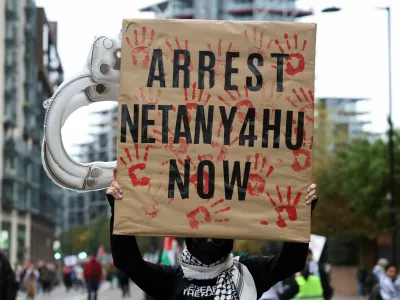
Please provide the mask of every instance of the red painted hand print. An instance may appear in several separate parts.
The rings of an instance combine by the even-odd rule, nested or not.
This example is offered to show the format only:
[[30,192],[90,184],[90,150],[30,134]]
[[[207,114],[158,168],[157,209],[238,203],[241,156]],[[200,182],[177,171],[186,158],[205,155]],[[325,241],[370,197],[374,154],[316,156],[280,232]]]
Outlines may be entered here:
[[[167,57],[171,62],[173,65],[174,55],[174,49],[179,49],[189,50],[189,44],[188,40],[184,40],[185,46],[183,49],[181,46],[181,42],[180,42],[178,37],[177,36],[174,40],[174,47],[173,47],[168,39],[165,41],[165,45],[168,47],[169,53],[167,51],[166,55]],[[188,69],[191,73],[194,69],[193,63],[191,62]],[[182,54],[180,57],[180,62],[181,66],[184,62],[185,58]]]
[[[225,75],[226,62],[225,53],[228,52],[238,52],[232,49],[232,42],[230,42],[226,51],[222,51],[222,44],[223,42],[221,38],[218,42],[217,56],[216,59],[216,63],[214,68],[216,77],[220,78],[218,79],[223,79]],[[207,44],[208,48],[208,50],[214,53],[216,53],[216,51],[213,51],[211,44]]]
[[159,202],[153,199],[152,198],[151,203],[147,204],[144,209],[145,213],[145,215],[150,217],[151,218],[156,218],[161,210],[161,209],[158,208]]
[[[307,169],[311,167],[312,163],[312,154],[313,140],[313,136],[311,136],[310,141],[309,143],[307,140],[307,134],[305,130],[303,130],[303,148],[296,150],[292,151],[293,159],[293,163],[292,161],[291,167],[294,171],[299,172]],[[294,135],[295,133],[297,139],[298,129],[297,125],[294,129]],[[298,123],[294,120],[293,119],[293,124],[297,124]],[[304,149],[308,147],[308,150]]]
[[142,33],[142,38],[140,43],[138,37],[138,31],[136,28],[134,31],[134,46],[132,43],[130,38],[126,37],[127,42],[132,49],[131,55],[133,63],[136,67],[143,68],[148,68],[150,63],[149,54],[150,56],[150,48],[152,44],[154,39],[155,31],[151,30],[150,38],[146,43],[146,36],[147,28],[143,26],[141,29]]
[[[175,144],[174,141],[174,134],[172,130],[168,129],[168,144],[165,144],[165,149],[170,152],[174,154],[177,158],[183,158],[187,156],[187,152],[189,147],[189,145],[184,138],[179,138],[179,143]],[[153,133],[156,137],[156,142],[161,144],[162,142],[162,138],[163,134],[161,131],[157,130],[153,130]]]
[[279,105],[284,91],[285,91],[285,87],[282,92],[277,92],[276,89],[276,85],[277,85],[275,81],[274,81],[270,83],[264,82],[261,92],[262,98],[261,106],[258,112],[258,119],[262,120],[263,116],[263,110],[266,109],[270,109],[270,117],[273,117],[276,109]]
[[292,89],[293,96],[287,96],[286,99],[294,108],[300,109],[301,112],[304,112],[305,118],[305,123],[308,124],[314,124],[314,96],[312,90],[308,90],[307,95],[302,87],[299,89],[299,93],[296,89]]
[[[312,165],[312,153],[313,141],[313,137],[311,137],[311,141],[308,146],[308,150],[303,148],[296,150],[292,151],[292,154],[294,158],[294,160],[291,166],[291,167],[294,171],[299,172],[307,169],[311,167]],[[307,143],[302,145],[307,146]]]
[[[199,161],[204,160],[210,160],[214,162],[219,162],[224,161],[228,152],[228,147],[220,144],[216,142],[211,142],[211,148],[217,150],[217,154],[212,154],[198,155],[198,159]],[[237,142],[238,138],[233,142],[231,142],[231,145]]]
[[211,94],[207,92],[205,93],[204,94],[204,89],[197,89],[197,82],[193,82],[191,89],[184,88],[183,90],[184,98],[186,105],[188,113],[189,123],[191,123],[193,119],[194,120],[195,120],[197,108],[198,105],[202,105],[206,106],[211,98]]
[[154,190],[151,185],[152,184],[149,184],[148,193],[152,199],[146,204],[145,205],[144,209],[145,215],[150,217],[151,218],[156,218],[161,210],[159,207],[158,209],[159,203],[155,198],[160,192],[164,191],[165,194],[167,190],[168,189],[163,189],[160,183]]
[[[246,29],[244,33],[244,34],[246,41],[248,45],[248,53],[258,53],[265,57],[266,54],[265,48],[264,41],[264,31],[257,33],[257,29],[258,28],[254,27],[252,37],[250,37]],[[266,47],[267,48],[269,48],[270,44]]]
[[[303,72],[305,68],[305,61],[304,57],[302,53],[306,47],[307,43],[307,40],[303,40],[301,48],[299,47],[298,42],[298,37],[295,33],[293,37],[294,45],[290,43],[288,34],[285,32],[284,36],[286,43],[287,52],[283,49],[279,41],[280,40],[275,40],[275,43],[279,49],[282,54],[289,54],[289,57],[285,58],[286,62],[286,67],[285,71],[288,75],[292,76],[297,74]],[[272,67],[276,68],[276,65]]]
[[284,228],[287,226],[287,223],[284,216],[281,215],[286,211],[287,218],[292,222],[297,220],[297,210],[296,208],[300,200],[302,193],[300,192],[297,193],[293,203],[291,197],[291,186],[287,186],[287,199],[285,204],[279,187],[277,184],[276,189],[278,195],[279,203],[273,200],[268,191],[267,194],[270,200],[271,204],[275,207],[275,211],[277,212],[278,216],[276,223],[277,227]]
[[[147,186],[150,182],[151,178],[145,176],[140,178],[137,175],[137,171],[144,171],[147,167],[148,153],[151,147],[152,148],[159,148],[161,147],[153,146],[149,146],[151,145],[146,146],[145,153],[142,159],[140,159],[139,154],[138,144],[134,144],[136,155],[135,159],[136,157],[135,163],[132,158],[132,157],[128,148],[124,148],[125,153],[127,158],[128,158],[130,165],[128,171],[129,176],[133,187],[142,186]],[[122,155],[120,158],[121,163],[123,163],[128,168],[128,164]]]
[[264,192],[267,178],[272,174],[274,170],[273,166],[269,164],[269,159],[261,154],[257,152],[252,159],[251,155],[247,156],[247,161],[252,161],[252,169],[249,175],[247,190],[251,196],[259,196]]
[[226,95],[225,97],[219,96],[218,95],[218,99],[226,105],[231,107],[233,106],[237,107],[237,111],[236,113],[241,123],[243,123],[247,113],[249,107],[250,108],[254,108],[254,106],[252,102],[249,98],[249,92],[247,86],[243,86],[245,87],[241,93],[239,90],[232,92],[228,90],[225,90]]
[[161,90],[159,87],[155,96],[153,93],[153,89],[151,88],[147,89],[149,90],[145,92],[144,88],[142,86],[140,89],[140,96],[135,95],[133,96],[137,103],[140,103],[150,105],[158,105],[160,101]]
[[205,204],[197,208],[190,212],[186,215],[189,223],[189,226],[193,229],[197,229],[198,231],[200,225],[213,222],[221,223],[219,222],[228,222],[231,220],[228,218],[217,218],[214,216],[231,210],[229,206],[225,206],[223,209],[218,206],[226,201],[222,197],[221,199],[212,204],[208,204],[212,199],[207,200]]

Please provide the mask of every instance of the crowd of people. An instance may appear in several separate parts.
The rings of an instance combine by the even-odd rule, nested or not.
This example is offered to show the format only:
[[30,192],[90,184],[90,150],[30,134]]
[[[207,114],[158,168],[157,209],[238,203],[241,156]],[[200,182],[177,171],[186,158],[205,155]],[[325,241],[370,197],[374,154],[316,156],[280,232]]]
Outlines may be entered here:
[[364,297],[368,296],[368,300],[400,300],[400,281],[399,270],[396,265],[392,264],[388,260],[384,258],[380,258],[370,274],[367,271],[364,266],[360,266],[360,267],[357,273],[358,289],[358,294],[360,297]]
[[79,263],[72,265],[68,265],[40,262],[36,265],[28,263],[21,265],[17,265],[13,269],[5,256],[0,250],[0,300],[16,300],[18,293],[22,293],[26,295],[26,300],[34,300],[37,295],[42,294],[51,295],[54,288],[64,286],[67,293],[73,290],[79,292],[88,294],[88,300],[97,300],[100,284],[106,280],[110,281],[110,286],[113,287],[112,282],[117,281],[122,293],[122,298],[130,297],[129,281],[129,277],[115,267],[113,263],[104,266],[97,260],[95,255],[91,255],[86,263]]

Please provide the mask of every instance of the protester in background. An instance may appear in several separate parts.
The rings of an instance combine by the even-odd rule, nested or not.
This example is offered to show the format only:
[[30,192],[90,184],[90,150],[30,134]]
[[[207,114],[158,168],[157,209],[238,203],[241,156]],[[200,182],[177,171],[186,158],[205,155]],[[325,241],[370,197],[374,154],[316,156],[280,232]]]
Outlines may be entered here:
[[385,274],[381,276],[380,281],[380,293],[383,300],[400,300],[400,278],[398,275],[398,267],[392,264],[388,264],[385,270]]
[[384,258],[380,258],[377,263],[373,269],[372,273],[370,275],[367,279],[366,285],[368,294],[371,294],[373,289],[376,291],[376,290],[375,286],[379,284],[380,280],[381,277],[385,275],[385,269],[389,262],[388,260]]
[[[186,238],[186,247],[183,251],[180,266],[170,266],[158,265],[146,262],[142,258],[135,236],[113,235],[114,211],[114,199],[121,200],[123,192],[116,180],[116,168],[114,174],[114,181],[107,191],[107,196],[111,209],[112,216],[110,222],[111,247],[115,266],[129,276],[143,291],[156,299],[163,299],[180,300],[193,298],[193,295],[198,294],[204,299],[227,299],[236,300],[259,299],[263,293],[280,281],[303,269],[307,258],[308,243],[285,243],[279,255],[266,257],[258,257],[246,256],[235,259],[232,254],[234,240],[210,238]],[[305,201],[307,205],[312,205],[311,210],[315,206],[317,198],[316,193],[316,185],[312,184],[307,190]]]
[[377,277],[379,283],[380,278],[385,275],[385,270],[388,265],[389,265],[389,261],[388,260],[384,258],[380,258],[377,263],[377,264],[374,268],[372,273]]
[[63,268],[63,279],[65,287],[68,293],[72,286],[72,267],[70,266],[66,266],[66,264]]
[[85,269],[84,276],[85,274],[85,280],[88,292],[88,300],[92,300],[92,295],[94,296],[94,300],[97,300],[97,294],[99,289],[100,283],[103,277],[103,272],[101,264],[96,260],[95,255],[91,255]]
[[21,275],[23,271],[23,269],[22,265],[18,264],[16,267],[15,272],[15,277],[17,286],[17,290],[18,290],[22,287],[23,283],[23,281],[22,283],[23,277]]
[[117,270],[114,265],[112,261],[111,263],[108,264],[106,268],[106,277],[108,282],[110,282],[110,289],[113,288],[114,288],[114,283],[116,278],[117,280]]
[[311,249],[308,249],[307,259],[307,263],[308,267],[310,273],[318,277],[320,276],[319,269],[319,267],[318,262],[313,259],[313,253]]
[[301,273],[297,274],[295,279],[299,289],[299,291],[293,299],[307,299],[320,300],[324,300],[323,291],[321,280],[319,277],[311,273],[309,269],[309,265],[306,265],[305,269]]
[[51,284],[53,279],[53,275],[52,273],[46,264],[42,263],[39,268],[38,270],[40,275],[39,281],[41,285],[43,293],[44,294],[48,293],[49,295],[51,291]]
[[329,300],[333,298],[334,292],[334,290],[331,284],[330,271],[330,265],[326,263],[319,263],[319,272],[321,283],[323,290],[323,295],[325,300]]
[[118,269],[117,270],[116,275],[118,279],[120,288],[121,288],[122,292],[122,298],[125,298],[125,296],[130,297],[130,293],[129,278],[126,274]]
[[83,289],[84,281],[84,271],[81,265],[79,264],[77,264],[74,269],[76,275],[76,279],[75,286],[76,290],[80,290]]
[[24,282],[26,287],[27,299],[29,299],[33,300],[35,297],[38,291],[38,284],[40,277],[39,271],[37,270],[33,264],[31,264],[29,269],[26,272]]
[[368,277],[368,273],[364,266],[362,265],[360,265],[357,271],[358,290],[358,294],[361,298],[362,297],[366,296],[366,285]]
[[14,272],[13,271],[9,262],[3,253],[0,250],[0,300],[14,300],[16,299],[17,291],[17,284]]

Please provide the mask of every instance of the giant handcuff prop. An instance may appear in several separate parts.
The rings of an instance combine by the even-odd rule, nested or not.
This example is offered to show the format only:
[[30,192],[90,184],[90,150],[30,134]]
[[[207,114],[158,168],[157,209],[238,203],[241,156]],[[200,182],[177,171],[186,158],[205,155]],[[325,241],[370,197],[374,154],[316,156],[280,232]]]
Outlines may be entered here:
[[101,36],[95,38],[85,65],[76,75],[62,83],[57,89],[52,97],[43,103],[46,113],[44,124],[44,135],[41,152],[42,164],[48,176],[54,183],[63,188],[82,192],[103,189],[109,186],[113,178],[113,169],[116,165],[116,161],[110,162],[101,162],[79,163],[74,161],[68,154],[63,145],[61,134],[62,127],[69,116],[79,108],[101,101],[118,101],[119,92],[121,45],[121,39]]

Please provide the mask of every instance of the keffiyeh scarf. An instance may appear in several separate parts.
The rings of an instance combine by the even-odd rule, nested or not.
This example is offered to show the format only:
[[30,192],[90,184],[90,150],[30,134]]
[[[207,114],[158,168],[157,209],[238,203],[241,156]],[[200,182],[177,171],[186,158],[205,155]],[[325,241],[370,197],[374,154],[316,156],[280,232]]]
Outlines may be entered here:
[[239,257],[235,257],[231,254],[224,259],[208,266],[204,264],[197,259],[186,249],[184,249],[180,261],[185,278],[190,279],[203,280],[212,279],[217,277],[215,300],[257,300],[257,294],[254,281],[246,266],[245,266],[238,261]]

